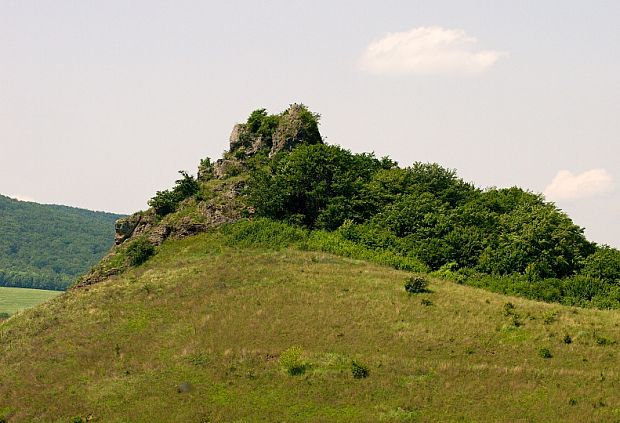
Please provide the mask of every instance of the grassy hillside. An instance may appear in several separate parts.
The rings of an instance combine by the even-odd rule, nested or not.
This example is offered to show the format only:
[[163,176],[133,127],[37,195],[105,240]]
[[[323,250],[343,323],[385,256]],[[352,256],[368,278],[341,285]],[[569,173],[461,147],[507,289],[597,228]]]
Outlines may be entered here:
[[0,273],[0,286],[22,287],[59,290],[67,287],[79,275],[83,273],[100,260],[113,244],[114,236],[114,221],[122,216],[109,213],[97,212],[65,206],[47,205],[19,201],[0,195]]
[[58,295],[59,291],[53,291],[33,289],[0,287],[0,316],[4,313],[12,314],[17,311],[26,309],[32,307]]
[[[411,273],[323,253],[286,249],[251,248],[218,233],[207,233],[177,241],[167,240],[147,263],[91,287],[71,291],[0,324],[0,414],[10,422],[68,422],[77,417],[103,422],[186,421],[190,422],[327,421],[371,422],[444,421],[613,421],[620,419],[620,399],[617,394],[620,329],[620,312],[567,307],[500,295],[450,282],[433,280],[428,293],[408,295],[403,287]],[[352,360],[369,370],[367,378],[353,378]],[[283,365],[287,356],[289,368],[298,369],[298,375],[289,375]],[[302,357],[294,359],[295,346],[301,347]]]

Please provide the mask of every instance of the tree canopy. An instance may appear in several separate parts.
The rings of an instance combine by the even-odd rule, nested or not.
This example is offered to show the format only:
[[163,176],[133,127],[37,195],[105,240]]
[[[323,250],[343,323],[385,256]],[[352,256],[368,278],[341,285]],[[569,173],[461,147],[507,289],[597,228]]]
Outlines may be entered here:
[[71,284],[76,277],[98,262],[113,244],[114,236],[114,223],[121,215],[98,212],[63,206],[47,205],[19,201],[0,195],[0,286],[10,286],[62,290]]

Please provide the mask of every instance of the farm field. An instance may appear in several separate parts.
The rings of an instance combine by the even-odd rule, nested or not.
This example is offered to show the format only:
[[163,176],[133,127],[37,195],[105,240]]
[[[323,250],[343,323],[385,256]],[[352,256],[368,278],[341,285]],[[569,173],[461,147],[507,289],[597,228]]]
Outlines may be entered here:
[[61,293],[60,291],[41,290],[24,288],[0,287],[0,313],[4,313],[13,314],[18,311],[33,307],[51,298],[55,297]]

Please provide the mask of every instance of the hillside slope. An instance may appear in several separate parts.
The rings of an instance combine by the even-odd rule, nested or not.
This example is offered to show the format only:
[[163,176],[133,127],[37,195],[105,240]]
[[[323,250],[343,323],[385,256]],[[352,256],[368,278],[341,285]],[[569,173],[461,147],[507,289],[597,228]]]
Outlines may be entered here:
[[[67,422],[76,417],[103,422],[190,421],[194,422],[325,421],[373,422],[440,421],[616,421],[620,416],[620,399],[617,394],[620,327],[620,312],[579,309],[508,297],[445,281],[432,281],[429,293],[410,295],[402,288],[410,273],[317,252],[288,249],[244,248],[220,232],[210,232],[179,240],[167,240],[149,262],[90,287],[70,291],[45,304],[0,323],[0,416],[11,422]],[[294,346],[302,347],[302,375],[287,375],[282,366],[282,353]],[[368,378],[354,379],[351,370],[352,359],[368,368]]]
[[66,288],[75,278],[98,262],[113,244],[114,236],[114,222],[120,215],[55,205],[45,205],[29,202],[23,202],[0,195],[0,286],[26,287],[58,290]]

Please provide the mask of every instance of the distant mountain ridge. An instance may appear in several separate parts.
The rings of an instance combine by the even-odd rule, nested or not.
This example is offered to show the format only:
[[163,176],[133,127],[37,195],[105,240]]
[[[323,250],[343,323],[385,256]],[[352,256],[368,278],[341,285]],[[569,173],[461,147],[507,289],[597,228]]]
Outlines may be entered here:
[[71,284],[76,277],[83,273],[100,260],[113,243],[114,237],[114,223],[121,215],[60,205],[49,205],[20,201],[0,194],[0,286],[8,286],[62,290]]

